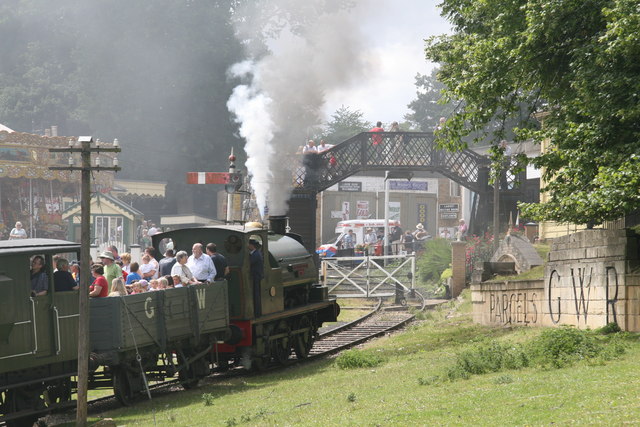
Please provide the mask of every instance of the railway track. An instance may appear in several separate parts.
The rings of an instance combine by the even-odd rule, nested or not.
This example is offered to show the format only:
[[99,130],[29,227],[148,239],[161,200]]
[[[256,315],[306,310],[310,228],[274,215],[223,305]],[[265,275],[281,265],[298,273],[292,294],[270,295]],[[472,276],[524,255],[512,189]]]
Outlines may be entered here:
[[[396,305],[386,306],[380,298],[378,304],[367,314],[349,323],[327,329],[318,335],[308,356],[304,361],[315,360],[349,348],[404,326],[415,318],[415,313],[422,311],[429,306],[422,296],[416,292],[415,303],[409,306],[400,306]],[[113,395],[109,395],[89,400],[89,414],[101,413],[116,408],[120,406]],[[174,388],[181,387],[177,378],[150,385],[152,397],[159,397],[174,390]],[[239,376],[256,374],[258,373],[239,368],[223,372],[215,373],[203,381],[208,383]],[[287,366],[299,362],[293,354],[286,365]],[[274,369],[282,369],[282,365],[274,365],[269,367],[267,371]],[[410,312],[408,307],[413,307],[414,311]]]

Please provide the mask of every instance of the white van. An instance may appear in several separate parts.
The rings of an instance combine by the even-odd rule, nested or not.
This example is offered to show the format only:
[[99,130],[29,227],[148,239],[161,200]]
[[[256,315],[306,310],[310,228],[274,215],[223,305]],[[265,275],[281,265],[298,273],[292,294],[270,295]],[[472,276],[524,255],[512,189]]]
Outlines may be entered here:
[[[353,230],[356,240],[354,245],[363,244],[364,240],[364,236],[368,228],[372,228],[379,235],[384,235],[384,219],[363,219],[359,220],[348,220],[338,222],[335,229],[336,236],[331,241],[331,243],[325,244],[319,247],[316,252],[321,256],[335,256],[343,238],[348,232],[348,230]],[[389,232],[391,232],[394,226],[401,226],[400,221],[396,220],[389,220]]]

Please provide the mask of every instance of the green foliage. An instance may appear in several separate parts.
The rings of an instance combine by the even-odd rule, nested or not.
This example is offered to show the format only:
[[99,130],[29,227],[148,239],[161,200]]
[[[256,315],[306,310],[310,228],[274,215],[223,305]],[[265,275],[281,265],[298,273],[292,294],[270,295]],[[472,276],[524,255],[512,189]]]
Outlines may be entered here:
[[606,335],[614,333],[617,333],[622,331],[619,325],[615,322],[611,322],[601,328],[597,329],[596,328],[596,332]]
[[475,345],[469,349],[462,352],[457,356],[455,365],[447,371],[447,376],[451,379],[455,379],[459,374],[461,378],[466,378],[466,375],[475,375],[501,371],[507,369],[519,369],[529,366],[529,359],[523,346],[507,342],[503,343],[493,340],[494,341],[483,342]]
[[451,261],[451,244],[447,239],[436,238],[424,242],[424,252],[417,261],[418,279],[423,282],[432,283],[437,283],[440,279],[444,271],[450,267]]
[[371,351],[364,351],[356,349],[352,349],[341,353],[336,359],[337,366],[342,369],[365,368],[375,367],[381,364],[385,361],[382,356]]
[[[637,190],[640,185],[640,128],[636,125],[640,118],[640,82],[638,78],[640,59],[640,11],[635,0],[559,0],[550,2],[498,0],[494,1],[443,0],[442,13],[453,25],[454,34],[429,38],[426,50],[428,60],[440,63],[439,80],[446,85],[442,101],[460,100],[459,109],[449,118],[441,135],[444,144],[453,150],[465,145],[464,138],[474,132],[485,132],[488,123],[497,118],[502,120],[517,119],[516,141],[531,138],[541,141],[548,137],[552,144],[549,150],[533,160],[534,165],[544,168],[547,186],[542,190],[550,194],[546,204],[522,204],[523,216],[537,220],[596,224],[619,217],[640,207],[640,195]],[[540,129],[531,126],[528,117],[535,110],[545,111],[544,126]],[[496,142],[505,137],[505,127],[491,131],[491,138]]]
[[338,144],[362,132],[369,131],[372,127],[371,123],[363,119],[363,114],[360,110],[351,111],[348,107],[342,106],[333,114],[318,138],[323,138],[328,144]]
[[[93,135],[109,141],[116,137],[121,141],[123,152],[120,158],[122,178],[166,180],[166,176],[179,176],[186,170],[216,170],[227,166],[226,156],[232,143],[239,153],[240,142],[235,135],[238,126],[229,119],[226,102],[236,82],[227,78],[226,70],[243,57],[243,48],[233,35],[231,2],[226,0],[176,2],[172,0],[159,0],[152,3],[117,0],[90,2],[78,0],[26,0],[0,2],[0,53],[0,122],[17,131],[42,133],[50,125],[59,125],[59,135]],[[215,207],[215,189],[183,185],[171,179],[167,188],[169,204],[177,197],[194,194],[198,211],[209,212]],[[142,158],[154,167],[139,167]]]
[[475,236],[468,236],[466,242],[465,256],[466,274],[467,280],[470,279],[474,269],[478,263],[482,263],[490,260],[494,252],[493,241],[493,236],[487,233],[483,237]]
[[211,393],[203,393],[202,396],[202,398],[204,406],[209,406],[213,405],[214,397]]
[[580,330],[569,326],[544,329],[540,335],[524,344],[516,344],[509,342],[502,342],[495,340],[486,340],[476,344],[458,354],[455,363],[446,370],[446,377],[451,380],[466,379],[473,375],[478,375],[506,370],[515,370],[533,366],[544,368],[561,368],[570,366],[580,361],[586,361],[590,363],[603,363],[618,357],[625,352],[625,345],[618,333],[607,337],[600,336],[601,331]]
[[420,386],[433,385],[438,383],[442,380],[441,379],[438,375],[435,375],[424,378],[420,376],[417,381]]
[[352,392],[347,396],[347,401],[352,403],[356,401],[356,394]]
[[508,384],[513,383],[514,380],[513,379],[510,375],[501,375],[497,377],[496,377],[494,381],[494,383],[500,385],[504,384]]
[[539,366],[547,367],[560,368],[571,365],[578,361],[588,359],[593,359],[604,351],[604,347],[597,341],[593,332],[580,330],[572,327],[564,327],[545,329],[539,337],[530,344],[530,351],[532,357]]
[[404,117],[413,124],[417,126],[423,131],[432,131],[438,123],[440,117],[447,117],[454,112],[455,107],[453,102],[445,103],[441,103],[442,93],[444,86],[437,78],[438,68],[434,68],[429,75],[417,74],[415,84],[417,90],[417,99],[413,100],[407,107],[413,112],[408,114]]

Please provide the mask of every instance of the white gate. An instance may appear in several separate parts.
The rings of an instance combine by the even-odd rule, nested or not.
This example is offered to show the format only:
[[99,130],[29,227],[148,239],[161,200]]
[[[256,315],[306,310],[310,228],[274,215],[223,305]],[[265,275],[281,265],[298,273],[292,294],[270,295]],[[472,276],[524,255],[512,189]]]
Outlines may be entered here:
[[397,292],[408,292],[414,289],[415,283],[415,254],[401,255],[353,257],[325,258],[321,262],[321,273],[323,280],[323,284],[329,287],[329,292],[340,297],[386,297],[396,295]]

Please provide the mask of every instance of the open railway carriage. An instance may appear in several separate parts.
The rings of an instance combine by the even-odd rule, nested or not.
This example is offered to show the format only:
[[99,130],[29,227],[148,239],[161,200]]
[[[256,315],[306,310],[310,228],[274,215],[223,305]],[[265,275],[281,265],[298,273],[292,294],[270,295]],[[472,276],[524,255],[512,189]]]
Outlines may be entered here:
[[[329,296],[327,288],[318,284],[318,271],[311,254],[307,252],[297,235],[285,231],[285,217],[271,218],[271,230],[248,225],[216,226],[195,228],[172,231],[153,236],[154,247],[159,250],[163,239],[172,239],[175,250],[189,251],[194,243],[216,243],[219,252],[226,257],[230,270],[227,280],[230,327],[233,339],[217,345],[214,349],[217,365],[225,370],[229,363],[242,364],[245,368],[255,367],[259,368],[272,359],[283,364],[293,351],[299,359],[307,356],[322,323],[336,321],[340,309],[334,298]],[[258,290],[260,301],[254,301],[254,291],[251,276],[248,244],[250,239],[258,240],[264,261],[263,279]]]
[[[3,421],[45,411],[57,405],[70,404],[72,387],[71,376],[75,374],[77,368],[78,324],[78,292],[55,292],[53,284],[53,256],[58,255],[76,259],[81,247],[77,243],[48,239],[26,239],[0,242],[0,414]],[[30,259],[38,254],[45,259],[44,270],[47,274],[49,291],[44,296],[32,296],[30,282]]]

